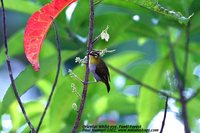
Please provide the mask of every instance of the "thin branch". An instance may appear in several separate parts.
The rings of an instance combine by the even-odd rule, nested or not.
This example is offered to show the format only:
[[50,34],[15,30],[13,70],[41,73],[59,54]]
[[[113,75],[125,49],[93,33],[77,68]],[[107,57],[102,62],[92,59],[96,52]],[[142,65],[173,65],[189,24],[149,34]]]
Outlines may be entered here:
[[172,98],[178,101],[180,101],[180,99],[171,95],[170,95],[167,93],[160,91],[159,90],[148,85],[135,78],[131,76],[116,68],[109,64],[106,65],[114,71],[122,75],[128,79],[140,85],[146,87],[144,88],[148,89],[153,92],[156,93],[160,94],[164,96]]
[[183,69],[183,86],[185,86],[186,76],[187,78],[187,73],[188,59],[189,49],[190,35],[190,20],[189,20],[187,25],[186,28],[186,36],[185,51],[185,59]]
[[168,102],[168,95],[166,98],[165,108],[164,115],[161,127],[160,132],[161,133],[163,132],[164,127],[167,114]]
[[184,84],[182,80],[181,79],[180,73],[178,67],[176,63],[176,57],[175,59],[174,49],[171,43],[169,38],[168,37],[169,42],[168,45],[170,50],[171,58],[175,73],[175,75],[177,82],[177,87],[179,91],[180,99],[180,100],[182,107],[181,109],[183,122],[184,123],[185,133],[190,133],[190,129],[188,120],[187,109],[186,104],[186,100],[184,96]]
[[3,0],[1,0],[2,10],[2,18],[3,24],[2,22],[3,31],[4,43],[6,58],[7,68],[8,70],[11,83],[15,96],[18,102],[24,116],[31,130],[31,132],[35,132],[35,130],[33,126],[28,117],[23,105],[18,92],[17,90],[13,76],[12,69],[10,61],[10,58],[8,54],[8,50],[7,37],[6,20],[6,18],[4,4]]
[[175,76],[178,82],[178,89],[180,86],[181,90],[183,87],[183,83],[181,79],[180,74],[178,67],[176,63],[176,58],[174,53],[174,49],[170,41],[170,40],[169,38],[169,43],[168,44],[170,51],[171,58],[175,73]]
[[100,39],[101,36],[99,35],[92,41],[92,45],[93,44]]
[[38,133],[44,118],[46,113],[51,101],[55,88],[57,83],[60,70],[61,62],[61,54],[60,43],[58,34],[57,27],[53,19],[53,25],[56,35],[57,46],[58,54],[58,59],[57,70],[55,79],[53,84],[52,89],[50,94],[46,105],[42,115],[40,119],[39,123],[36,130],[36,133]]
[[92,41],[92,45],[94,45],[94,43],[100,39],[102,35],[103,32],[106,32],[107,33],[108,28],[109,30],[109,26],[107,26],[96,38]]
[[[84,107],[86,99],[87,93],[88,84],[86,83],[88,83],[89,75],[89,60],[87,60],[86,67],[86,69],[85,76],[83,89],[81,102],[80,105],[78,112],[78,114],[73,128],[72,133],[76,133],[77,131],[78,126],[79,128],[80,121]],[[89,35],[88,48],[87,59],[89,59],[89,54],[90,52],[93,48],[93,40],[94,24],[94,1],[92,0],[90,0],[90,12],[89,27],[89,33],[88,37]]]

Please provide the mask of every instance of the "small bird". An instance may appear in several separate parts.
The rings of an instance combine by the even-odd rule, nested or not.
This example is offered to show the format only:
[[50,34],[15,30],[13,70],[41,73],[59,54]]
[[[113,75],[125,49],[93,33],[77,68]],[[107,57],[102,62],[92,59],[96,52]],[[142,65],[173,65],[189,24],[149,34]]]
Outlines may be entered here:
[[92,50],[89,54],[89,67],[90,71],[93,75],[96,81],[99,82],[97,81],[102,81],[104,84],[105,82],[105,84],[107,88],[107,92],[109,93],[110,89],[109,80],[110,82],[110,76],[109,71],[105,63],[101,58],[99,52],[97,51]]

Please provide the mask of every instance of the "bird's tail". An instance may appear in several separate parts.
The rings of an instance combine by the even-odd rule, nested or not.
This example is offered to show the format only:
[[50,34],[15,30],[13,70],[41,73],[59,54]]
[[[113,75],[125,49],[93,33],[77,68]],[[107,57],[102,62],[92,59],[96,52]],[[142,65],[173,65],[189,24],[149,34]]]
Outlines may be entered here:
[[107,89],[108,94],[110,90],[110,86],[108,82],[105,83],[107,88]]

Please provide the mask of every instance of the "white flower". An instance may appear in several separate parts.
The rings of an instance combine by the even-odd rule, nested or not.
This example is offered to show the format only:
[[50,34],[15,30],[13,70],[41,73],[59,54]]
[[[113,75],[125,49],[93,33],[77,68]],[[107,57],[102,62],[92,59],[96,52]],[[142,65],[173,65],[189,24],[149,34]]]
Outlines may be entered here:
[[75,59],[75,63],[80,63],[81,58],[80,57],[76,57]]
[[109,26],[107,26],[105,30],[102,31],[100,35],[102,40],[105,40],[107,43],[110,37],[108,33],[107,32],[109,28]]
[[104,30],[101,34],[101,39],[106,41],[107,43],[110,37],[108,33],[107,34],[107,29],[105,32]]
[[75,111],[78,111],[78,108],[76,103],[74,103],[73,102],[72,107]]
[[72,92],[76,92],[76,88],[74,83],[71,83]]
[[99,53],[101,55],[99,56],[103,56],[107,53],[111,53],[116,51],[114,50],[109,50],[106,48],[102,50],[101,49]]

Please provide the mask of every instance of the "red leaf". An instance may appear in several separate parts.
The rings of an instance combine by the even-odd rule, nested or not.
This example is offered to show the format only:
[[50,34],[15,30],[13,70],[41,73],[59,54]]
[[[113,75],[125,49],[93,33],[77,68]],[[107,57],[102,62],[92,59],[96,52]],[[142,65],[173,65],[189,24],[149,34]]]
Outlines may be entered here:
[[25,54],[28,60],[32,65],[35,71],[38,71],[40,67],[39,66],[39,55],[41,48],[43,42],[46,36],[46,34],[52,22],[65,7],[74,2],[78,0],[53,0],[52,2],[42,7],[40,11],[36,11],[29,19],[25,29],[24,38],[24,48]]

